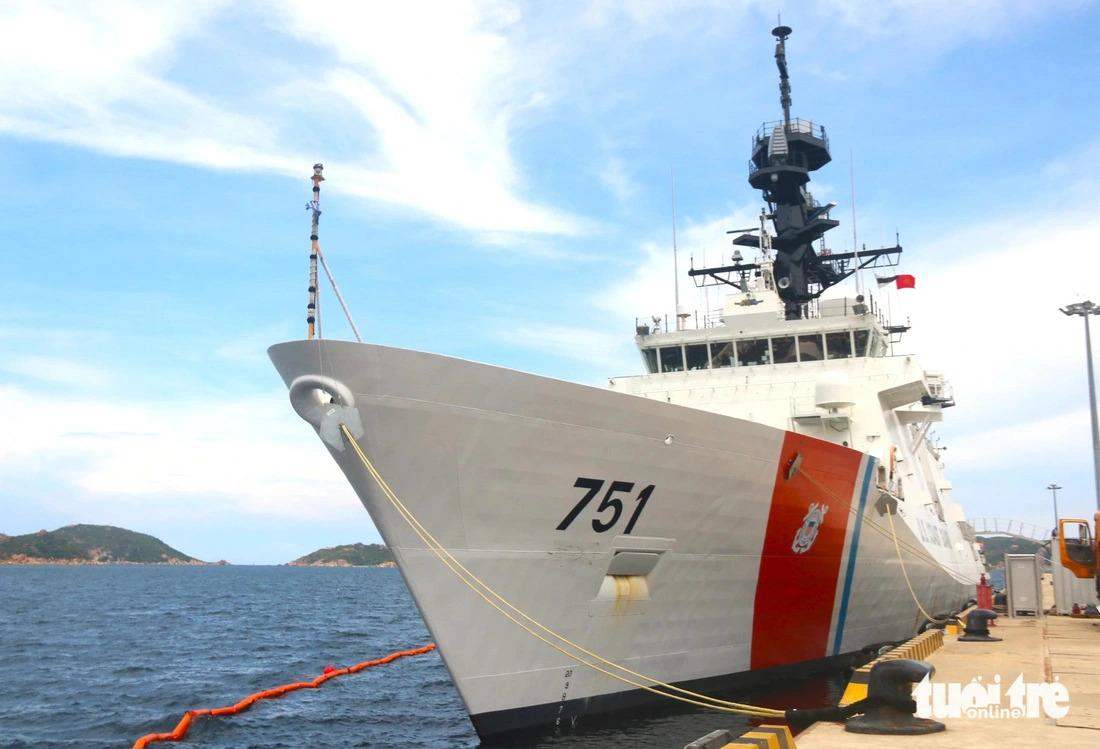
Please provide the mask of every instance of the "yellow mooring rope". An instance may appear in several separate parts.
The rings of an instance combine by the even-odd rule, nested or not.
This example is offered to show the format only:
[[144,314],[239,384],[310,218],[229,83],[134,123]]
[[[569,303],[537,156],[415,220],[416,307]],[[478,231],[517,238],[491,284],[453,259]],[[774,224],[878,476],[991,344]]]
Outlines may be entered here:
[[[654,694],[696,706],[757,717],[785,718],[785,711],[722,700],[681,688],[641,674],[596,655],[543,625],[506,600],[464,566],[430,534],[389,487],[359,446],[344,423],[340,427],[347,440],[389,501],[418,536],[449,569],[473,591],[501,614],[536,638],[566,656],[610,677]],[[525,623],[521,619],[560,642],[554,642]],[[601,667],[598,663],[621,672],[617,673]],[[578,652],[588,656],[593,662],[577,655]],[[627,677],[634,677],[642,682]]]
[[[953,576],[955,573],[923,550],[919,551],[906,543],[901,543],[897,535],[892,513],[887,510],[890,532],[902,572],[909,591],[921,614],[930,621],[937,622],[949,621],[952,617],[938,618],[930,615],[921,604],[910,581],[901,553],[902,545],[916,557],[933,565]],[[801,475],[834,500],[847,507],[852,514],[858,515],[858,510],[852,507],[850,502],[845,501],[813,477],[807,473],[799,471],[797,475]],[[868,518],[863,523],[883,535],[887,535],[884,529]]]
[[[900,540],[892,529],[888,530],[868,517],[864,519],[863,524],[886,538],[891,538],[893,542],[908,551],[916,557],[936,567],[951,575],[959,574],[937,560],[921,548],[915,547],[908,543]],[[803,476],[814,485],[833,500],[847,508],[853,516],[858,516],[859,512],[857,508],[852,507],[851,503],[841,498],[805,471],[801,470],[796,475]]]
[[905,582],[912,597],[922,615],[928,620],[935,622],[945,622],[953,618],[949,615],[943,618],[938,618],[931,615],[923,608],[914,590],[905,567],[902,557],[895,529],[892,513],[887,512],[891,530],[893,534],[895,547]]

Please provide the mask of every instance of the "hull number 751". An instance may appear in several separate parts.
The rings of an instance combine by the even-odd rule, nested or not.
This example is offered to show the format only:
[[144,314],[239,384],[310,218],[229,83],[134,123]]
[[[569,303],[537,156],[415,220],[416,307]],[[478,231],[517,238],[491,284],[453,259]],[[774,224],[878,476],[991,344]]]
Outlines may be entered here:
[[[557,526],[556,530],[566,530],[600,492],[606,484],[610,484],[596,510],[596,516],[591,521],[592,528],[597,532],[602,533],[612,529],[619,521],[624,511],[623,499],[629,500],[634,488],[633,482],[617,481],[608,482],[602,479],[580,477],[576,479],[574,487],[588,490],[581,499]],[[635,507],[622,533],[627,534],[631,533],[655,487],[649,484],[634,497]],[[615,495],[626,495],[621,498]]]

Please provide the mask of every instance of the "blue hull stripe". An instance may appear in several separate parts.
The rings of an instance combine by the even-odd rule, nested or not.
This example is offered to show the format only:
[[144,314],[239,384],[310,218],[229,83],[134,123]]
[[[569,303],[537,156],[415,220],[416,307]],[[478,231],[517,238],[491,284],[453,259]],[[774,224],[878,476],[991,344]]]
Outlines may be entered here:
[[835,634],[833,650],[834,655],[839,654],[845,625],[847,612],[856,562],[858,545],[862,526],[862,521],[875,464],[875,458],[869,458],[860,495],[857,515],[849,550],[849,556]]

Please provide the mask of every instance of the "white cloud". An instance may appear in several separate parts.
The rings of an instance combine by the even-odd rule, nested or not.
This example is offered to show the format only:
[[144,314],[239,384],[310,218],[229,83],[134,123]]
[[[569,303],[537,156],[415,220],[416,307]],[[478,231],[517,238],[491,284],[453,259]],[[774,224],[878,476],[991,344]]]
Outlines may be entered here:
[[[515,41],[508,36],[519,15],[510,4],[465,2],[383,5],[284,2],[249,17],[316,48],[315,74],[289,82],[273,73],[244,98],[222,101],[210,92],[172,82],[172,75],[190,61],[177,58],[182,42],[205,35],[229,3],[217,0],[147,4],[109,0],[91,5],[11,4],[0,15],[9,39],[0,52],[0,131],[22,137],[73,144],[119,156],[158,159],[221,169],[253,170],[299,177],[317,159],[303,154],[308,135],[297,132],[303,97],[323,106],[350,108],[358,121],[343,122],[337,136],[354,159],[341,165],[341,179],[329,188],[404,206],[470,230],[544,234],[577,234],[585,229],[582,220],[522,199],[523,181],[509,150],[515,115],[543,100],[535,75],[527,75]],[[238,69],[222,70],[222,78],[264,76],[265,60],[257,50],[241,49]],[[323,110],[309,112],[310,119],[323,118]],[[217,80],[201,84],[218,89]]]
[[[675,306],[674,268],[671,225],[666,245],[654,239],[643,243],[634,253],[632,269],[623,274],[625,280],[614,282],[587,300],[592,307],[593,323],[587,327],[511,321],[497,325],[492,335],[497,340],[592,365],[604,376],[635,373],[641,368],[632,338],[634,318],[646,323],[654,315],[672,320]],[[693,312],[692,325],[697,314],[701,326],[707,310],[708,294],[684,279],[693,259],[696,268],[728,262],[733,249],[726,230],[752,226],[758,222],[751,209],[740,209],[730,217],[711,219],[699,224],[687,219],[679,229],[677,238],[680,300]],[[725,291],[713,289],[709,294],[710,308],[719,309]]]
[[136,62],[163,63],[166,50],[179,37],[195,30],[214,12],[228,3],[221,0],[166,0],[152,4],[135,3],[124,0],[104,0],[91,4],[43,0],[33,3],[6,2],[2,10],[6,36],[0,55],[6,65],[16,66],[22,72],[35,71],[49,75],[41,84],[16,87],[14,77],[4,76],[5,95],[20,95],[29,98],[39,95],[43,87],[59,90],[65,86],[68,94],[80,96],[82,85],[90,85],[116,95],[122,95],[129,81],[118,77],[127,75]]
[[111,378],[111,373],[102,367],[59,357],[36,355],[20,355],[0,364],[1,370],[37,381],[84,389],[94,389],[104,387]]
[[[816,33],[815,28],[822,28],[850,61],[852,50],[873,54],[880,64],[895,59],[898,54],[924,56],[941,53],[968,41],[1003,37],[1036,21],[1084,6],[1088,0],[972,0],[962,3],[951,0],[883,0],[873,3],[862,0],[806,0],[794,8],[783,8],[753,0],[635,0],[626,3],[613,0],[589,0],[576,15],[579,27],[604,31],[611,30],[621,36],[625,31],[643,38],[650,35],[683,33],[686,28],[695,34],[728,35],[729,30],[776,23],[775,10],[783,10],[783,22],[794,27],[800,36]],[[870,40],[888,41],[892,44],[890,60],[883,59],[880,46],[867,51],[866,44]]]
[[197,402],[162,402],[139,397],[113,402],[79,398],[55,399],[22,388],[0,387],[0,411],[9,427],[0,432],[0,476],[6,483],[30,485],[60,482],[67,491],[50,501],[59,506],[87,511],[94,507],[126,507],[135,520],[172,515],[206,520],[233,515],[319,519],[359,507],[358,499],[307,425],[298,422],[283,397]]
[[1067,153],[1051,158],[1042,170],[1042,178],[1044,183],[1067,194],[1095,192],[1098,182],[1095,165],[1100,165],[1100,137],[1093,137],[1088,140],[1082,140],[1074,143],[1074,147]]
[[823,0],[816,4],[818,12],[830,13],[837,23],[856,29],[866,36],[902,40],[908,45],[920,43],[926,48],[942,49],[952,47],[968,39],[985,39],[1003,35],[1015,28],[1021,28],[1034,19],[1054,13],[1063,8],[1072,8],[1082,4],[1077,0],[1050,0],[1040,3],[1029,0],[971,0],[961,3],[951,0],[882,0],[872,3],[855,0]]
[[[686,279],[692,263],[698,268],[729,263],[734,248],[726,231],[758,225],[759,219],[750,208],[736,210],[730,217],[709,218],[700,223],[685,219],[677,231],[678,262],[674,263],[671,225],[667,239],[646,241],[635,253],[633,268],[624,281],[616,281],[596,296],[593,302],[597,308],[615,316],[618,322],[626,318],[668,315],[670,320],[675,312],[675,294],[678,285],[680,303],[702,316],[707,309],[707,293]],[[724,289],[712,289],[709,293],[710,308],[720,308]],[[678,267],[679,274],[674,276],[674,266]],[[746,258],[751,257],[751,252],[745,252]]]
[[622,361],[624,367],[628,356],[624,353],[629,351],[629,338],[591,328],[537,323],[517,324],[513,321],[502,321],[493,332],[493,337],[506,343],[544,352],[560,357],[589,364],[603,369],[615,365],[615,361]]
[[916,291],[896,294],[897,302],[905,305],[895,317],[901,319],[911,310],[914,328],[902,350],[916,352],[927,369],[943,369],[954,384],[960,413],[951,415],[963,422],[989,425],[1036,418],[1085,395],[1083,323],[1063,317],[1058,308],[1087,295],[1099,300],[1100,259],[1091,249],[1100,221],[1066,213],[1040,213],[984,223],[947,236],[921,252],[936,262],[920,261]]
[[[487,233],[575,235],[594,231],[584,220],[526,198],[526,177],[512,154],[512,138],[531,115],[546,110],[558,97],[573,95],[576,81],[613,38],[618,50],[624,35],[632,39],[700,33],[720,34],[743,26],[745,17],[758,12],[758,2],[584,2],[552,10],[505,0],[463,0],[385,4],[343,1],[318,4],[292,0],[257,6],[232,0],[168,0],[156,3],[104,0],[89,5],[60,2],[9,3],[0,10],[6,41],[0,51],[0,132],[26,138],[66,143],[121,156],[165,160],[206,167],[300,176],[320,155],[307,125],[331,120],[326,142],[341,154],[341,178],[327,187],[418,211],[455,226]],[[941,49],[1012,28],[1076,3],[981,2],[968,4],[898,0],[871,6],[846,0],[822,0],[809,6],[807,14],[836,18],[860,39],[898,39],[922,55],[931,40]],[[265,41],[242,45],[216,79],[191,80],[188,42],[221,43],[219,23],[248,23],[269,30]],[[310,72],[289,79],[292,61],[274,58],[263,45],[290,41]],[[599,175],[622,201],[632,188],[613,157]],[[216,94],[228,83],[248,79],[244,94]]]
[[622,160],[616,157],[608,159],[597,175],[614,196],[620,204],[625,203],[637,192],[637,187],[627,173]]
[[506,3],[451,2],[446,4],[366,6],[356,3],[333,3],[322,8],[293,2],[281,5],[288,32],[330,50],[340,63],[318,82],[359,113],[372,129],[379,146],[371,167],[345,171],[350,181],[343,189],[374,199],[388,200],[430,211],[458,225],[489,231],[576,234],[584,224],[561,212],[535,206],[516,197],[523,183],[508,147],[516,114],[543,101],[538,82],[525,72],[525,62],[510,32],[519,19],[518,11]]
[[183,39],[195,33],[226,3],[215,0],[146,4],[109,0],[82,7],[66,3],[8,4],[0,18],[6,30],[5,43],[0,49],[0,130],[23,137],[69,143],[117,155],[162,159],[223,168],[287,169],[294,163],[264,152],[273,140],[273,131],[261,120],[230,112],[164,79],[162,70],[171,66],[173,48]]
[[[286,326],[282,324],[259,326],[246,332],[237,332],[231,337],[223,337],[214,350],[215,355],[227,362],[251,365],[258,365],[266,371],[269,366],[269,360],[267,356],[267,349],[273,342],[283,340],[288,335]],[[332,314],[340,316],[335,322],[343,329],[347,324],[338,303],[332,299]],[[323,289],[322,293],[329,291],[331,287]],[[329,311],[326,304],[325,311]]]
[[1036,466],[1047,465],[1070,454],[1080,452],[1085,437],[1090,433],[1088,407],[1023,422],[1012,415],[999,419],[988,428],[968,432],[954,437],[950,442],[950,450],[945,456],[953,465],[964,466],[968,472],[998,470],[1002,471],[1029,465]]

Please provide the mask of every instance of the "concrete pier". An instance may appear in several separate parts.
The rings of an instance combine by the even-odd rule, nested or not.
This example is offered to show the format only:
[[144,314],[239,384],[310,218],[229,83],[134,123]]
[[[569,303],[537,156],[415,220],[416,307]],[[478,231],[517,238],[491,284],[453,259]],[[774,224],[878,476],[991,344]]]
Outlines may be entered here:
[[[985,715],[950,717],[931,716],[947,725],[945,732],[914,736],[865,735],[847,732],[841,723],[818,723],[796,737],[793,744],[802,749],[877,749],[881,747],[920,749],[970,747],[1056,747],[1060,749],[1089,749],[1100,746],[1100,620],[1057,616],[1008,618],[1002,614],[989,634],[1003,639],[999,642],[959,642],[954,631],[943,636],[939,649],[940,636],[922,636],[910,641],[901,651],[891,651],[903,657],[926,660],[937,668],[930,684],[967,686],[980,678],[980,685],[999,684],[1000,703],[987,710]],[[1033,699],[1037,715],[1012,717],[1003,714],[1013,705],[1011,691],[1018,676],[1023,687],[1057,683],[1065,686],[1068,696],[1068,713],[1056,719],[1047,716],[1040,698]],[[763,746],[754,737],[718,736],[717,732],[700,740],[707,748]],[[866,696],[865,679],[854,679],[846,694],[845,704]],[[1043,603],[1046,610],[1053,606],[1051,575],[1043,575]]]
[[[986,686],[1000,676],[1001,708],[1009,708],[1011,700],[1007,693],[1020,674],[1024,684],[1062,683],[1068,691],[1068,714],[1057,720],[1047,717],[1038,700],[1039,717],[934,717],[947,725],[946,732],[921,736],[871,736],[846,732],[842,724],[816,724],[796,738],[799,749],[821,749],[895,746],[910,749],[975,746],[1010,747],[1049,747],[1070,749],[1100,746],[1100,620],[1051,615],[1041,618],[1027,617],[1011,619],[1002,614],[990,634],[1004,639],[1000,642],[958,642],[955,635],[946,635],[944,645],[925,659],[937,668],[931,683],[967,685],[979,677]],[[1047,574],[1044,583],[1049,605],[1053,598]]]

